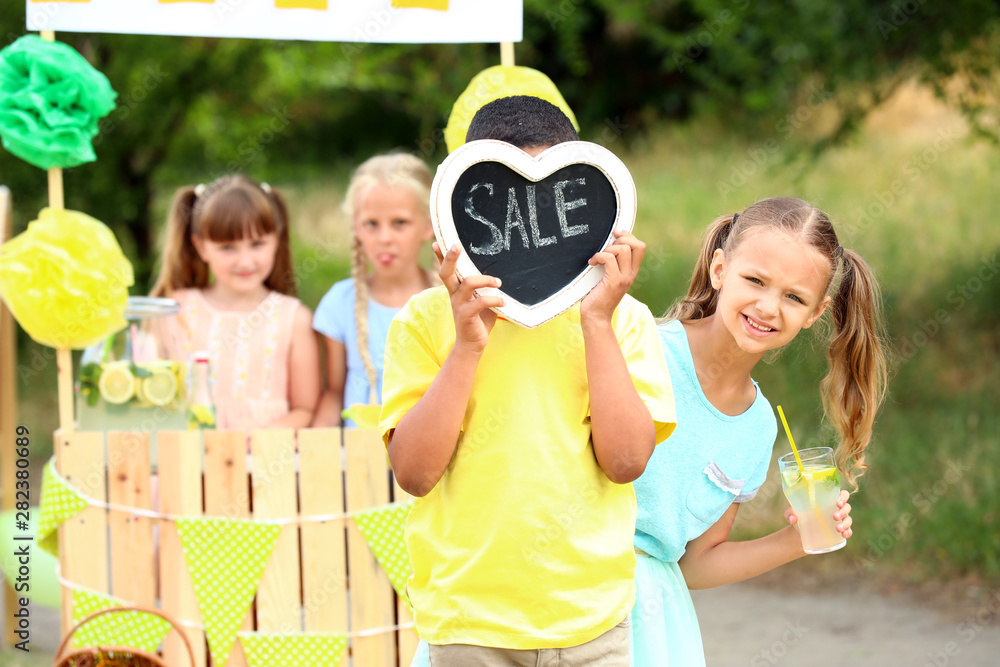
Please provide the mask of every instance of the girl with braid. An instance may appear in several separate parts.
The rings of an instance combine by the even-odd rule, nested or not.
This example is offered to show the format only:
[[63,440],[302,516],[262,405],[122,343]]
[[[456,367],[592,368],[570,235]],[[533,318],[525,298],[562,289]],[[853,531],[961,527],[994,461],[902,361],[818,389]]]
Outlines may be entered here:
[[[688,589],[710,588],[754,577],[805,555],[791,509],[785,510],[789,526],[756,540],[729,542],[730,531],[741,504],[752,499],[765,480],[777,431],[774,412],[750,373],[765,353],[785,346],[829,310],[832,316],[827,354],[829,372],[820,385],[826,416],[838,435],[837,465],[852,487],[866,468],[865,455],[886,384],[886,359],[883,351],[880,292],[872,271],[860,255],[842,247],[827,214],[800,199],[777,197],[760,201],[737,213],[718,218],[709,228],[686,296],[673,306],[658,327],[674,390],[678,424],[668,446],[657,446],[643,474],[634,483],[638,509],[634,544],[637,555],[636,600],[632,613],[633,664],[639,667],[696,667],[705,664],[701,635]],[[842,491],[834,517],[844,538],[852,536],[848,491]]]
[[348,187],[343,208],[351,224],[354,241],[352,252],[352,277],[334,284],[318,305],[312,327],[322,335],[326,353],[327,389],[319,400],[312,426],[356,426],[353,419],[342,420],[342,411],[356,404],[380,404],[384,346],[390,322],[410,297],[435,283],[434,276],[419,265],[419,255],[422,245],[433,237],[429,214],[429,195],[433,176],[423,161],[409,154],[396,153],[372,157],[357,168]]

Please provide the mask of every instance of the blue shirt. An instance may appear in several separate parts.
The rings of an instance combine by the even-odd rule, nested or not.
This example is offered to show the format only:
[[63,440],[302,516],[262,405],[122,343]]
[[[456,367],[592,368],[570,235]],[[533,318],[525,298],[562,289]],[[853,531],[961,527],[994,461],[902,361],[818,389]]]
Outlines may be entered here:
[[751,500],[765,480],[778,425],[771,407],[755,382],[756,398],[748,410],[739,416],[728,416],[716,409],[705,396],[698,381],[685,330],[680,321],[670,321],[658,327],[673,386],[678,425],[669,439],[656,448],[642,476],[634,482],[638,508],[634,545],[662,562],[677,562],[684,553],[688,542],[700,536],[720,518],[732,503]]
[[[359,351],[354,310],[355,302],[355,281],[351,278],[335,283],[322,299],[314,312],[313,329],[346,347],[347,364],[343,407],[369,403],[370,384]],[[376,401],[381,402],[383,364],[384,349],[390,323],[400,309],[384,306],[369,298],[367,310],[368,320],[368,349],[377,372]],[[356,426],[352,420],[345,420],[344,427]]]

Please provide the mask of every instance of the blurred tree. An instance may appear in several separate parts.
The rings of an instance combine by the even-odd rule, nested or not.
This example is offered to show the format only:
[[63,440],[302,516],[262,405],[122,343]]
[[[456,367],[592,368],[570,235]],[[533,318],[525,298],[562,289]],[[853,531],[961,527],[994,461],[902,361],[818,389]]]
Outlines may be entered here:
[[[849,135],[860,119],[906,79],[919,76],[965,110],[978,130],[996,139],[998,4],[984,0],[960,0],[945,4],[914,0],[758,0],[635,0],[524,0],[525,41],[517,46],[517,63],[543,70],[558,84],[580,120],[584,138],[705,112],[731,120],[735,131],[754,132],[763,118],[775,122],[817,94],[839,105],[840,125],[815,144],[818,148]],[[62,33],[57,37],[77,48],[108,76],[121,98],[98,139],[98,162],[67,170],[67,207],[79,208],[111,224],[137,267],[137,293],[146,290],[155,255],[150,206],[155,188],[172,188],[195,176],[203,181],[232,170],[275,180],[298,169],[356,160],[369,152],[399,147],[434,162],[445,154],[441,133],[453,101],[476,72],[499,60],[496,45],[396,45],[266,41]],[[45,174],[0,150],[0,179],[14,190],[19,224],[26,222],[45,202]],[[24,26],[24,0],[0,0],[0,26]]]
[[847,137],[861,118],[906,80],[915,76],[936,87],[940,94],[961,105],[979,130],[998,140],[1000,131],[994,111],[1000,91],[996,55],[1000,39],[1000,5],[989,0],[961,0],[946,4],[915,0],[784,0],[641,0],[625,3],[614,0],[525,0],[525,50],[529,61],[553,77],[583,122],[620,117],[627,123],[640,125],[668,117],[679,118],[698,110],[723,115],[753,131],[756,125],[745,122],[747,114],[774,118],[801,103],[803,87],[820,91],[835,101],[841,112],[841,123],[819,146]]

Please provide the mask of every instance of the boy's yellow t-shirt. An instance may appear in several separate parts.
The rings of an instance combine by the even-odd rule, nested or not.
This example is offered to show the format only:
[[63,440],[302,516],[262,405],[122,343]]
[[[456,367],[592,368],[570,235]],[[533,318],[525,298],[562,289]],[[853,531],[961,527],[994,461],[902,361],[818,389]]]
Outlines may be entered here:
[[[632,484],[613,484],[597,464],[591,441],[590,406],[579,305],[533,330],[498,318],[479,364],[456,452],[444,475],[427,496],[415,500],[405,531],[413,572],[407,587],[420,637],[433,644],[459,643],[517,649],[572,647],[590,641],[623,621],[633,605],[635,559],[633,546],[636,506]],[[413,297],[390,325],[386,348],[380,428],[385,442],[405,413],[423,396],[455,343],[454,323],[447,289],[438,286]],[[615,313],[612,323],[636,388],[654,418],[659,443],[671,433],[676,418],[669,375],[651,314],[644,305],[626,295]]]

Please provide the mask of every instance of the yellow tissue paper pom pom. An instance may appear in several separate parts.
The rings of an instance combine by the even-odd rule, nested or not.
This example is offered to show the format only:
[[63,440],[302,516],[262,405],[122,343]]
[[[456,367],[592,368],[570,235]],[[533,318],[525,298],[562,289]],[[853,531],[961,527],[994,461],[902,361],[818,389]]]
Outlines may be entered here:
[[472,119],[480,108],[490,102],[508,96],[523,95],[539,97],[561,108],[578,132],[579,127],[574,114],[551,79],[540,71],[528,67],[499,65],[485,69],[476,75],[455,102],[444,132],[444,136],[449,153],[465,143],[466,134]]
[[134,282],[132,265],[124,255],[113,233],[104,223],[77,211],[44,208],[26,230],[0,247],[0,295],[18,322],[35,341],[56,348],[84,349],[128,325],[123,316],[129,288]]

